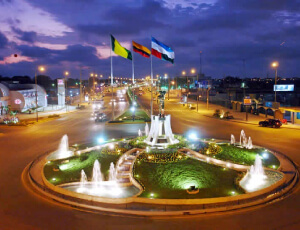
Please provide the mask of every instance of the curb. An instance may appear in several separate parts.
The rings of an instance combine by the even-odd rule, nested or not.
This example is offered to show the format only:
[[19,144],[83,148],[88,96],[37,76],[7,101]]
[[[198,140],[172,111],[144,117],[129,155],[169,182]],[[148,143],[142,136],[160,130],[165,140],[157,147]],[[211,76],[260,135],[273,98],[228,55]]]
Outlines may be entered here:
[[288,181],[284,178],[273,185],[264,189],[252,193],[240,195],[235,197],[211,198],[206,199],[186,200],[181,201],[179,200],[158,199],[138,198],[130,197],[126,198],[114,199],[90,196],[85,194],[79,195],[72,192],[62,192],[60,188],[49,183],[41,174],[42,180],[42,184],[36,180],[35,176],[32,175],[31,170],[36,171],[35,165],[45,161],[46,154],[43,154],[29,164],[23,171],[26,174],[31,186],[38,190],[39,193],[56,202],[58,202],[70,207],[85,211],[107,212],[116,214],[120,214],[134,216],[152,217],[169,216],[193,215],[211,213],[217,213],[244,209],[268,204],[280,199],[292,193],[292,189],[296,187],[296,185],[299,180],[299,172],[295,164],[287,157],[294,167],[295,173],[293,177]]

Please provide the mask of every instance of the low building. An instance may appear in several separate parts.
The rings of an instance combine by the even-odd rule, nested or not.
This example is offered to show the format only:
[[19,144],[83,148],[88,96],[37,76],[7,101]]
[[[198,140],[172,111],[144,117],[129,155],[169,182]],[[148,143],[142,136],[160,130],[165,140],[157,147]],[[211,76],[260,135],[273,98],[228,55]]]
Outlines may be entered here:
[[46,92],[44,88],[38,85],[32,84],[22,84],[10,82],[1,82],[0,85],[0,107],[10,107],[11,110],[20,112],[25,111],[29,109],[37,107],[36,104],[36,91],[37,93],[37,101],[38,107],[47,107],[47,96]]

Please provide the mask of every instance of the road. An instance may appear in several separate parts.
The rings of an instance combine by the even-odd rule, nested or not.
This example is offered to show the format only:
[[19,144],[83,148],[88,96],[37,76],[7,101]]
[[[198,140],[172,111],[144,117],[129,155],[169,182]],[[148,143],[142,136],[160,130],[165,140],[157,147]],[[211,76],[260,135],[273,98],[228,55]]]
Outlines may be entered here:
[[[100,135],[109,138],[137,135],[137,131],[144,128],[144,124],[126,125],[106,125],[102,123],[96,123],[89,118],[93,108],[89,107],[88,109],[67,114],[58,119],[28,127],[0,127],[0,163],[1,167],[0,174],[1,187],[0,198],[0,229],[119,229],[201,229],[300,229],[300,193],[299,189],[286,198],[275,203],[258,208],[227,213],[180,218],[145,219],[84,212],[50,202],[34,195],[23,186],[21,179],[21,174],[26,165],[42,153],[56,149],[60,139],[64,134],[68,134],[70,144],[95,141]],[[299,165],[300,159],[300,130],[263,128],[253,125],[218,120],[206,116],[205,106],[201,105],[199,114],[188,110],[174,101],[166,102],[166,112],[172,115],[172,127],[174,133],[185,133],[191,130],[197,131],[200,137],[212,137],[229,140],[230,134],[234,134],[237,139],[242,128],[245,130],[247,136],[251,136],[254,144],[261,145],[284,153],[290,157]],[[146,94],[138,98],[142,105],[148,107],[150,96]],[[121,113],[126,107],[125,102],[116,104],[117,113]],[[110,97],[105,97],[106,112],[110,110]]]

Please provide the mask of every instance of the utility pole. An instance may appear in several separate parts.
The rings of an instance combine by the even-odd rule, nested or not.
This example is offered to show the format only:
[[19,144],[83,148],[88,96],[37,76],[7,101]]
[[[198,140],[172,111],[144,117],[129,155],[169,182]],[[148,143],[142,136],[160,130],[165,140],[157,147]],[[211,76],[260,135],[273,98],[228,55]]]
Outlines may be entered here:
[[207,91],[207,110],[209,110],[209,92],[211,88],[208,88]]
[[80,65],[80,84],[79,88],[80,90],[80,101],[78,102],[82,103],[82,68]]

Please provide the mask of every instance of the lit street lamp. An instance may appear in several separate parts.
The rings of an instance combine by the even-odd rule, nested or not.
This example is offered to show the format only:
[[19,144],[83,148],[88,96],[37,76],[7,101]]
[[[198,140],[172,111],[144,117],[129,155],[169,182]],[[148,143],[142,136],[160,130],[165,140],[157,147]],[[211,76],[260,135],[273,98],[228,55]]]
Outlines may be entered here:
[[[38,123],[38,99],[37,95],[38,97],[37,92],[37,70],[35,70],[35,82],[36,90],[35,95],[36,93],[35,97],[36,95],[36,120]],[[38,71],[43,72],[45,71],[45,68],[43,66],[39,66],[41,67],[38,67]]]
[[279,64],[277,63],[279,62],[273,62],[271,66],[274,68],[275,68],[275,91],[274,89],[275,93],[275,102],[277,102],[276,97],[276,92],[277,78],[277,69]]
[[64,72],[65,78],[65,97],[66,111],[67,113],[67,89],[68,91],[67,84],[67,77],[69,74],[69,72],[67,71]]

